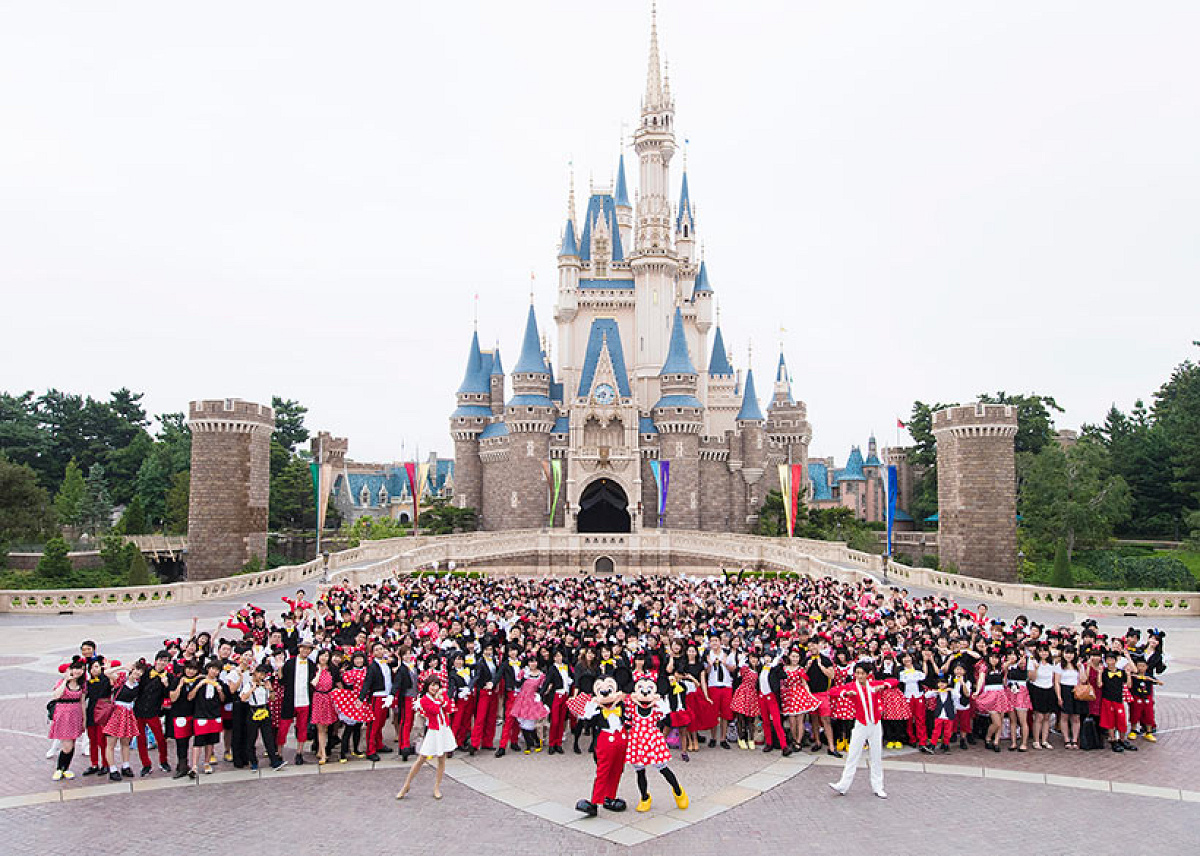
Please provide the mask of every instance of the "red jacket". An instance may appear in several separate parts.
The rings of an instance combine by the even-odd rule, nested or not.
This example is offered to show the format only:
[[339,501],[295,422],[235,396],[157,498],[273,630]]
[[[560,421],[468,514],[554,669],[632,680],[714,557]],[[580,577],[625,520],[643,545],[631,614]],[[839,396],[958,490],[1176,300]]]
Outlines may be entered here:
[[420,709],[426,720],[428,729],[436,731],[444,727],[449,729],[448,711],[452,701],[444,694],[440,704],[432,699],[427,695],[422,695],[419,700]]
[[854,704],[856,722],[866,725],[874,724],[881,721],[881,706],[878,692],[889,687],[894,688],[898,686],[898,680],[889,678],[884,680],[868,680],[866,692],[861,691],[861,686],[857,680],[831,688],[828,692],[830,696],[849,694]]

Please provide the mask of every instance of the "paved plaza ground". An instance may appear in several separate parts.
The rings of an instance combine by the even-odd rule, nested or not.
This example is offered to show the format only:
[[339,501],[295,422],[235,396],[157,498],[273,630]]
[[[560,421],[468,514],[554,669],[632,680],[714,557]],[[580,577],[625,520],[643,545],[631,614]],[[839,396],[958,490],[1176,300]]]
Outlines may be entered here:
[[[123,660],[153,652],[161,639],[189,632],[193,614],[210,630],[238,601],[72,616],[0,616],[0,854],[94,847],[100,835],[123,853],[161,855],[207,835],[223,853],[328,853],[332,847],[357,854],[490,851],[589,854],[741,854],[773,849],[831,848],[844,855],[889,850],[923,854],[992,852],[1087,854],[1196,853],[1200,808],[1200,619],[1163,620],[1171,663],[1158,704],[1161,741],[1134,754],[1066,752],[990,753],[979,748],[931,757],[907,750],[886,753],[888,801],[873,798],[864,769],[848,797],[835,797],[825,785],[839,773],[840,761],[804,752],[784,760],[777,754],[705,748],[685,763],[677,756],[671,764],[693,800],[687,812],[676,809],[665,781],[651,772],[652,810],[643,816],[632,811],[637,786],[628,770],[621,785],[631,810],[584,820],[570,807],[590,788],[591,764],[587,756],[458,756],[450,762],[442,802],[431,798],[432,773],[424,770],[408,800],[393,800],[408,767],[391,754],[375,765],[363,760],[318,767],[314,764],[257,774],[220,765],[213,776],[176,781],[161,773],[116,784],[85,779],[53,784],[46,749],[45,700],[58,675],[55,667],[86,638],[96,639],[105,653]],[[1134,619],[1099,619],[1108,632],[1157,623]],[[282,591],[261,593],[255,601],[273,610]],[[1011,618],[1012,610],[993,604],[993,612]],[[1045,613],[1038,617],[1062,621],[1065,614]]]

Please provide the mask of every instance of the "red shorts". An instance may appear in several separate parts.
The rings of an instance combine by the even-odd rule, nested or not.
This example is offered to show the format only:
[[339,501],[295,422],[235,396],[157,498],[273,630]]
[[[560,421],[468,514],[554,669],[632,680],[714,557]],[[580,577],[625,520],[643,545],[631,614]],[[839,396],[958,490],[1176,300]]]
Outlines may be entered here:
[[709,687],[708,694],[718,718],[729,722],[733,719],[732,700],[732,687]]
[[194,719],[193,733],[198,736],[202,735],[219,734],[222,730],[222,721],[219,717],[212,719]]
[[831,702],[828,692],[817,692],[812,694],[819,703],[819,707],[813,713],[825,718],[830,718],[832,714]]
[[180,716],[170,718],[172,729],[172,737],[176,740],[190,738],[193,733],[193,722],[192,717]]
[[1126,726],[1125,708],[1123,702],[1117,702],[1101,699],[1099,723],[1101,728],[1106,729],[1116,728],[1123,732]]

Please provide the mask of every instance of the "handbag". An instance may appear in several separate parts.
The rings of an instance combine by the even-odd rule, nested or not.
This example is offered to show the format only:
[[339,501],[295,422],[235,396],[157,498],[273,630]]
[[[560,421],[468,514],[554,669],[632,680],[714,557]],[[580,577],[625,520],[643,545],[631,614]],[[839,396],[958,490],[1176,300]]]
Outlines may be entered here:
[[1095,719],[1091,717],[1087,717],[1081,722],[1079,741],[1080,749],[1085,751],[1096,750],[1102,748],[1103,744],[1101,740]]
[[1078,701],[1085,702],[1090,702],[1095,700],[1095,694],[1094,689],[1090,683],[1084,682],[1080,682],[1075,687],[1073,691],[1074,698]]
[[103,728],[111,716],[115,706],[113,700],[106,698],[102,698],[96,701],[93,711],[93,721],[96,726]]

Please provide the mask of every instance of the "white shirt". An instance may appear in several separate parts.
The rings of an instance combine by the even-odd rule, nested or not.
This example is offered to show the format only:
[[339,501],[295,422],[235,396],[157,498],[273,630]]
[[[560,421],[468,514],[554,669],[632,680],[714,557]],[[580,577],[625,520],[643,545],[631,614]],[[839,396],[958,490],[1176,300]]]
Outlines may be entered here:
[[1033,686],[1043,689],[1051,689],[1053,686],[1053,678],[1055,673],[1056,667],[1049,663],[1039,663],[1035,668],[1035,677],[1032,682]]
[[[707,659],[708,665],[707,681],[709,687],[732,687],[732,657],[723,652],[716,656],[710,651]],[[720,664],[722,674],[718,677],[718,663]]]
[[1060,684],[1064,686],[1074,686],[1078,684],[1079,680],[1079,673],[1077,669],[1067,669],[1059,665],[1054,666],[1054,672],[1059,676]]
[[296,658],[293,687],[294,707],[309,707],[309,675],[308,660],[301,658]]

